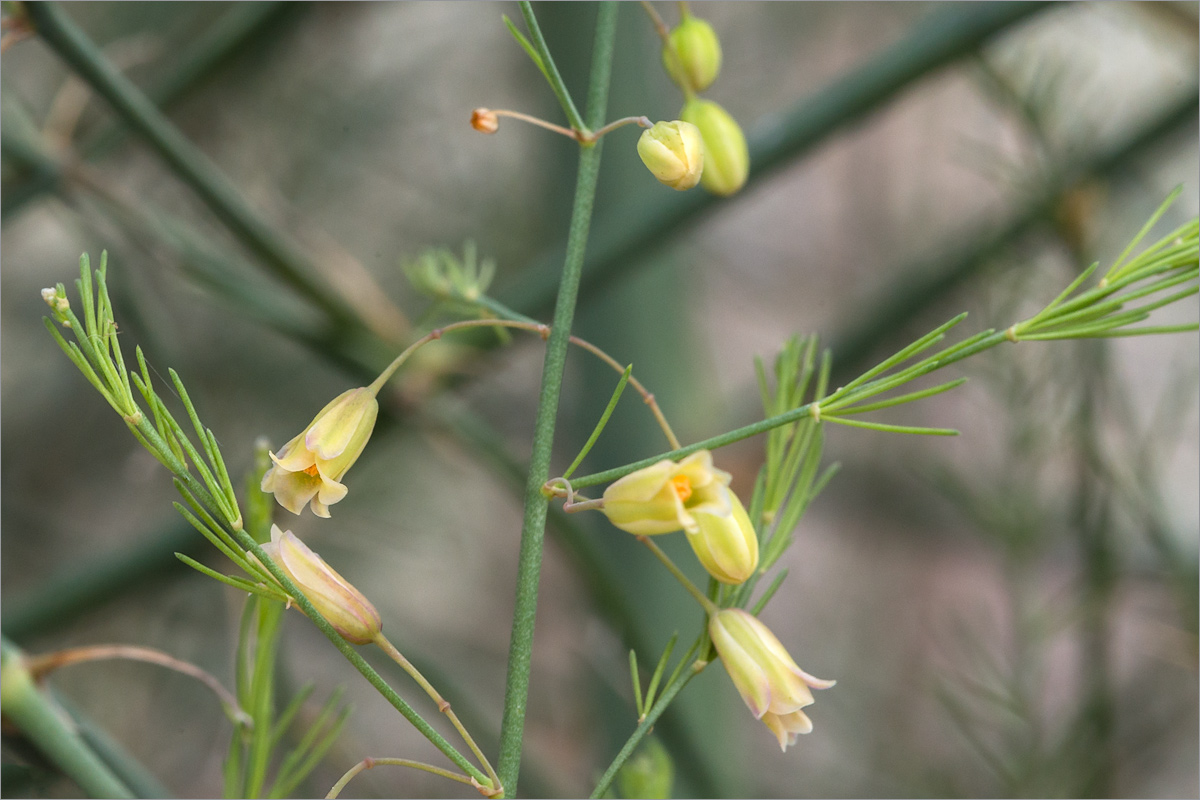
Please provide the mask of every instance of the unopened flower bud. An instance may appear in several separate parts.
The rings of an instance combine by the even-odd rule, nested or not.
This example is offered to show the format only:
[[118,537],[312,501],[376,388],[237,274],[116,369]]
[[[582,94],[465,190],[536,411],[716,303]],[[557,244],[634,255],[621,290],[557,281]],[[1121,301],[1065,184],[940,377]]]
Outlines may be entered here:
[[650,800],[656,798],[671,798],[674,773],[674,763],[668,751],[655,736],[647,736],[617,773],[617,785],[620,797],[627,798],[643,798]]
[[366,644],[374,640],[381,630],[381,618],[372,604],[356,589],[290,531],[283,531],[273,524],[270,543],[263,545],[263,549],[275,564],[285,572],[317,610],[345,640],[355,644]]
[[727,490],[730,508],[729,513],[721,514],[698,512],[692,513],[698,525],[698,531],[687,531],[687,539],[697,557],[710,575],[721,583],[737,585],[742,583],[752,576],[758,565],[759,550],[756,532],[741,502],[733,492]]
[[478,108],[472,111],[471,124],[474,129],[482,133],[489,134],[495,133],[498,129],[498,117],[494,112],[486,108]]
[[328,404],[301,433],[271,455],[274,464],[264,475],[261,485],[262,491],[275,494],[277,502],[297,515],[309,503],[314,514],[326,518],[330,516],[328,506],[344,498],[348,491],[340,480],[361,454],[372,432],[378,411],[378,404],[373,391],[368,388],[356,388],[343,393]]
[[717,103],[694,97],[686,103],[681,113],[681,118],[697,127],[703,140],[704,162],[702,182],[705,189],[715,194],[726,196],[737,192],[745,183],[749,170],[749,153],[745,137],[738,123]]
[[688,14],[670,33],[668,43],[664,44],[662,55],[664,67],[675,82],[685,90],[702,91],[712,83],[719,73],[722,57],[719,40],[712,26],[706,21]]
[[814,702],[810,689],[824,689],[832,687],[837,682],[817,678],[800,669],[773,633],[758,619],[740,608],[727,608],[713,614],[709,622],[710,637],[727,671],[743,700],[756,718],[762,720],[775,735],[783,751],[795,741],[798,735],[812,732],[812,722],[802,710]]
[[700,132],[695,125],[688,122],[676,120],[671,122],[660,121],[642,133],[637,145],[638,154],[648,169],[661,183],[680,191],[692,188],[699,182],[705,162],[704,145]]

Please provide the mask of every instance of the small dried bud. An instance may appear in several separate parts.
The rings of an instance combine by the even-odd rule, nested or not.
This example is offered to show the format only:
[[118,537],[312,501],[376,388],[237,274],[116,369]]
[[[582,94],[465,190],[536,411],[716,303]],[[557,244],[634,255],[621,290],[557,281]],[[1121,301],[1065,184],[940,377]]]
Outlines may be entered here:
[[477,131],[487,134],[494,134],[498,129],[498,117],[494,112],[486,108],[477,108],[472,112],[471,121],[472,127]]

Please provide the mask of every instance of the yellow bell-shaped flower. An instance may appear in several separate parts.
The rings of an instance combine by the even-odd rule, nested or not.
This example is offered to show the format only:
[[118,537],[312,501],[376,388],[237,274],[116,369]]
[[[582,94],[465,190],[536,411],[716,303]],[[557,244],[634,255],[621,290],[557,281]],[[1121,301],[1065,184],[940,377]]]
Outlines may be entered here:
[[711,453],[705,449],[688,456],[678,463],[665,459],[628,475],[608,486],[604,493],[602,510],[615,526],[636,535],[655,535],[681,530],[698,533],[701,529],[696,514],[727,515],[731,512],[730,493],[727,488],[731,478],[729,474],[713,467]]
[[376,609],[363,595],[290,531],[281,531],[277,525],[272,525],[271,542],[263,545],[263,549],[275,564],[279,566],[297,586],[318,611],[344,639],[355,644],[368,644],[381,632],[381,619]]
[[271,455],[274,465],[265,472],[261,485],[262,491],[274,494],[280,505],[299,515],[308,502],[314,514],[326,518],[330,516],[328,507],[344,498],[348,490],[340,480],[361,454],[372,432],[379,407],[374,392],[368,388],[356,388],[343,393],[328,404],[301,433]]
[[703,140],[704,160],[702,183],[705,189],[715,194],[726,196],[737,192],[747,180],[749,169],[749,152],[745,137],[738,123],[718,104],[712,101],[694,97],[686,103],[681,113],[681,119],[697,126]]
[[677,120],[672,122],[659,121],[642,133],[637,144],[637,150],[643,162],[657,180],[674,189],[682,191],[694,187],[701,179],[701,174],[705,164],[704,145],[700,131],[692,123]]
[[782,750],[795,743],[797,736],[811,732],[813,723],[802,710],[814,702],[810,689],[825,689],[834,686],[836,681],[819,679],[800,669],[773,633],[757,618],[740,609],[730,608],[712,614],[709,621],[710,637],[726,669],[743,700],[756,718],[762,720],[777,738]]
[[716,514],[699,511],[692,512],[699,528],[696,532],[687,531],[687,539],[697,557],[710,575],[720,582],[727,584],[741,584],[752,576],[758,565],[758,544],[757,535],[745,509],[735,493],[726,489],[731,508],[728,514]]

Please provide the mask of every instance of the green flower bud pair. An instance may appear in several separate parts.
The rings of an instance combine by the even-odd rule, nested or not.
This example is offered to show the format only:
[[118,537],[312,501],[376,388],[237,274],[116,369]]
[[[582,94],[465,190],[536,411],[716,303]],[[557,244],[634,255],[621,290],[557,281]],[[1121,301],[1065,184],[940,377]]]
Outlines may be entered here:
[[699,182],[710,192],[723,196],[734,194],[746,183],[749,170],[748,146],[740,126],[718,103],[700,98],[692,98],[684,105],[680,120],[657,123],[642,133],[638,143],[638,153],[649,170],[661,182],[677,190],[690,189]]

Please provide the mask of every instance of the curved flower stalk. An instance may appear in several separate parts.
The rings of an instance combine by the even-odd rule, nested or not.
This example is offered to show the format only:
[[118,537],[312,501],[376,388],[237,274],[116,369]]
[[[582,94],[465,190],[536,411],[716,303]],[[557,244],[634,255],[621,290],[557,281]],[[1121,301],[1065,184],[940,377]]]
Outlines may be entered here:
[[376,393],[370,386],[345,391],[323,408],[304,430],[271,456],[274,464],[264,475],[261,485],[262,491],[274,494],[281,506],[298,515],[308,503],[316,516],[326,518],[330,516],[328,507],[346,497],[347,487],[339,481],[361,454],[372,432],[378,412]]
[[819,679],[800,669],[773,633],[759,619],[738,608],[728,608],[711,615],[709,625],[711,639],[726,669],[743,700],[756,718],[762,720],[778,740],[782,750],[795,743],[797,735],[810,733],[814,726],[802,709],[814,703],[811,689],[825,689],[834,686],[836,681]]

